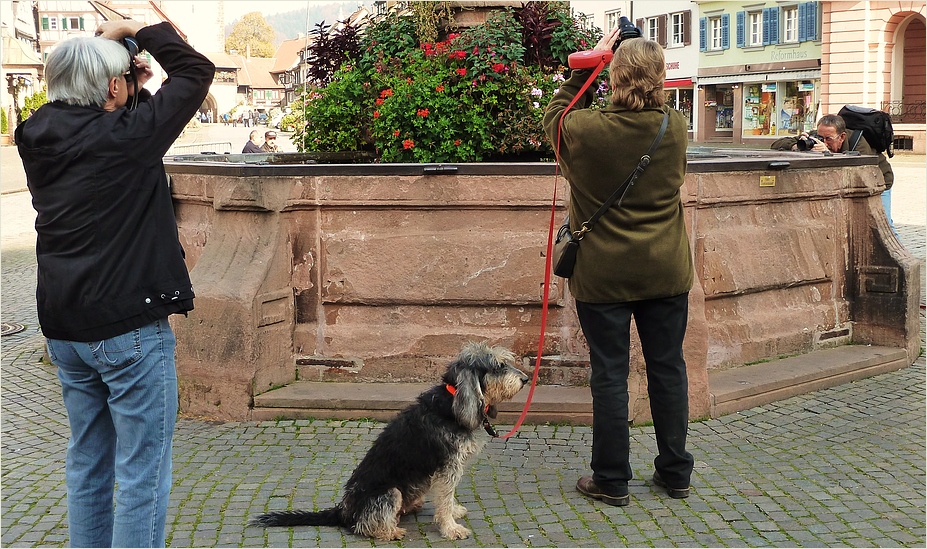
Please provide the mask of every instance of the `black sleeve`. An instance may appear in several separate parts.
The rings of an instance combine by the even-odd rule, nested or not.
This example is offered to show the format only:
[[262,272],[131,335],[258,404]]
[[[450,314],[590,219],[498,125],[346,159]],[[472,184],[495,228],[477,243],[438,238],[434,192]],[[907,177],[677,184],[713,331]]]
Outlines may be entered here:
[[215,73],[215,67],[211,61],[184,42],[168,22],[141,28],[136,35],[140,47],[148,51],[168,74],[160,89],[146,101],[140,103],[137,109],[128,115],[135,130],[128,133],[146,141],[134,150],[146,151],[147,155],[160,159],[167,151],[199,108],[207,95]]

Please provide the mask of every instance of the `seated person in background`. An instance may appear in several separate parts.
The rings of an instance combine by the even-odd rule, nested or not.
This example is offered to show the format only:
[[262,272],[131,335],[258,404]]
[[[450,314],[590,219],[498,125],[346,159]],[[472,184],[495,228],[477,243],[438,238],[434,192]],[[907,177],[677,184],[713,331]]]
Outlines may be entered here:
[[[821,152],[844,153],[850,150],[850,144],[854,139],[847,132],[846,123],[840,115],[825,115],[818,121],[817,130],[820,139],[810,137],[816,144],[808,151]],[[882,194],[882,200],[885,211],[890,224],[894,229],[891,219],[891,190],[894,180],[894,175],[890,164],[884,153],[878,153],[879,159],[878,165],[883,177],[885,188]],[[808,132],[803,132],[797,137],[783,137],[773,142],[769,148],[776,150],[798,150],[797,144],[799,140],[809,138]],[[862,155],[876,155],[875,151],[866,140],[864,136],[860,135],[857,143],[853,150],[857,151]]]
[[265,139],[264,143],[261,148],[263,152],[280,152],[280,149],[276,142],[276,131],[266,131],[264,139]]
[[241,153],[259,153],[264,152],[261,147],[256,143],[259,133],[256,129],[250,132],[249,139],[244,146]]

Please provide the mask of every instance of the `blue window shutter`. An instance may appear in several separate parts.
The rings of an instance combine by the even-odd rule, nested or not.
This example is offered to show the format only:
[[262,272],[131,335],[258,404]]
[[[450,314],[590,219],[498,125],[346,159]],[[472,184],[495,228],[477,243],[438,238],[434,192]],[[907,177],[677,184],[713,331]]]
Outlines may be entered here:
[[764,46],[769,44],[770,31],[769,8],[763,8],[762,13],[762,43]]
[[769,43],[774,45],[779,43],[780,28],[779,23],[779,18],[780,8],[777,7],[769,8],[769,26],[770,32],[769,39]]
[[806,25],[806,4],[798,4],[798,19],[797,23],[798,29],[798,38],[799,42],[803,42],[807,40]]
[[703,17],[699,19],[699,51],[703,52],[707,50],[707,18]]
[[745,47],[745,12],[741,11],[736,13],[736,47],[741,48]]
[[819,40],[818,31],[818,20],[817,22],[818,7],[815,2],[808,2],[808,17],[809,21],[808,40]]
[[730,24],[729,19],[730,19],[729,14],[725,13],[721,15],[722,38],[722,50],[729,49],[729,28]]

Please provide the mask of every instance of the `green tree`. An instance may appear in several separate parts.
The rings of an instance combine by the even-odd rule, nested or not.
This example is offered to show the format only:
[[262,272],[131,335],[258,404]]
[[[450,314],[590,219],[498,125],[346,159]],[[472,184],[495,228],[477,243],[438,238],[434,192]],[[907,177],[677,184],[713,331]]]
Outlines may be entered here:
[[275,37],[275,31],[266,21],[260,12],[252,12],[247,14],[235,25],[226,41],[225,48],[227,54],[236,49],[239,55],[245,55],[250,45],[250,56],[269,58],[274,56],[275,48],[273,44]]

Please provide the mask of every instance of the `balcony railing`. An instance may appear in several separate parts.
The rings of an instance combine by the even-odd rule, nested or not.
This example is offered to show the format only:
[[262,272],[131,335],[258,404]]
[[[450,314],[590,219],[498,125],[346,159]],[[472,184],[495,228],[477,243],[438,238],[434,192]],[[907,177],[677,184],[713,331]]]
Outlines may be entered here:
[[896,101],[882,102],[881,109],[890,115],[893,124],[914,124],[927,122],[927,102],[923,101],[908,101],[896,100]]

